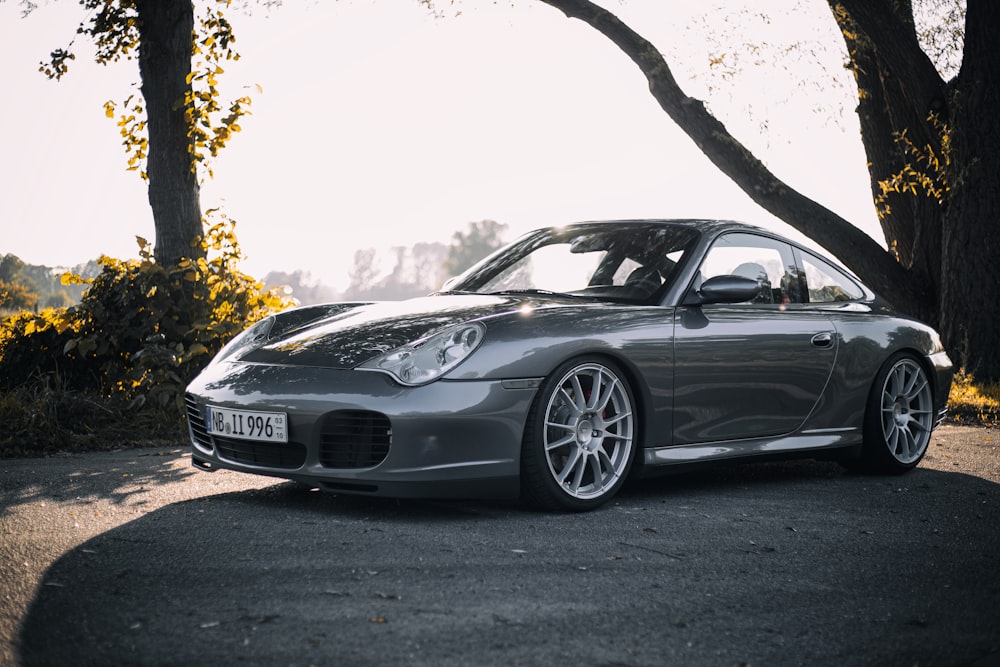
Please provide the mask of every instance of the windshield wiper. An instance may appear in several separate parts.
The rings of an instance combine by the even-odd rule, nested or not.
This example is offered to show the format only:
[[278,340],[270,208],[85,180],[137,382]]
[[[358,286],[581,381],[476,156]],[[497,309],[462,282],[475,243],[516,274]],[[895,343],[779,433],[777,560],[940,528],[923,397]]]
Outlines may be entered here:
[[591,298],[587,296],[535,288],[528,288],[526,289],[510,289],[491,292],[490,295],[503,296],[533,296],[552,297],[590,300]]

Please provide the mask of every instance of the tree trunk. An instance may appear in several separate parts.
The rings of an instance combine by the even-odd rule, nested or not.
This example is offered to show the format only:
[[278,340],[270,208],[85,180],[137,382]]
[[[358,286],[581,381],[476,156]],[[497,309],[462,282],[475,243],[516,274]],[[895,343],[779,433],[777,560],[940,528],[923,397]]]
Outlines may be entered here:
[[1000,51],[996,43],[995,30],[1000,24],[1000,4],[994,0],[969,0],[967,7],[965,49],[962,67],[951,100],[953,155],[952,191],[945,221],[943,239],[943,283],[940,318],[942,333],[950,348],[958,353],[954,360],[962,363],[981,381],[1000,381],[1000,236],[998,228],[998,213],[1000,209]]
[[[860,94],[857,110],[863,142],[868,160],[871,188],[876,202],[882,194],[881,183],[913,166],[925,172],[930,169],[908,148],[912,145],[925,153],[932,150],[937,157],[943,155],[941,125],[947,122],[948,111],[945,102],[945,83],[920,47],[913,24],[910,3],[905,0],[896,3],[868,0],[830,0],[831,11],[842,32]],[[888,192],[880,208],[880,221],[887,244],[900,263],[908,270],[910,285],[916,297],[908,306],[909,313],[933,325],[938,326],[941,273],[941,234],[944,209],[941,203],[921,190],[916,196],[910,192]],[[930,173],[943,188],[939,173]]]
[[136,4],[140,35],[139,64],[142,83],[141,90],[146,103],[149,143],[147,170],[149,182],[148,195],[153,214],[156,235],[154,253],[158,264],[175,265],[182,257],[195,257],[204,255],[196,239],[202,235],[202,226],[199,187],[193,161],[184,96],[192,90],[187,78],[190,72],[193,47],[193,9],[191,0],[138,0]]

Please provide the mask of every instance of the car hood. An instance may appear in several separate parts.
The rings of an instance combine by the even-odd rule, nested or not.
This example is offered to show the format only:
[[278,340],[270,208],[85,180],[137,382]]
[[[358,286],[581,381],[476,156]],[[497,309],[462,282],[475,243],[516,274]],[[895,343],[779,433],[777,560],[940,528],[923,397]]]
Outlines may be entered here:
[[453,325],[475,320],[482,320],[517,312],[528,303],[541,308],[533,299],[505,296],[452,294],[425,297],[399,302],[382,302],[344,306],[345,310],[285,331],[278,325],[271,330],[281,332],[273,335],[262,345],[239,355],[239,362],[343,368],[352,368],[372,358]]

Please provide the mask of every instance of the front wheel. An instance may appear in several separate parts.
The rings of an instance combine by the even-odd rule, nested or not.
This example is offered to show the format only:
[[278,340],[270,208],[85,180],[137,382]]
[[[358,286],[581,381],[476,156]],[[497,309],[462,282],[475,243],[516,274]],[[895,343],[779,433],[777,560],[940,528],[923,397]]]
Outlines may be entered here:
[[925,454],[934,424],[934,412],[932,388],[926,372],[919,362],[907,355],[901,354],[890,359],[881,369],[870,392],[865,419],[862,461],[866,470],[885,473],[900,473],[915,467]]
[[608,501],[620,490],[631,466],[635,447],[637,421],[631,389],[618,369],[606,360],[575,360],[563,365],[547,378],[541,387],[530,412],[522,445],[521,459],[522,493],[529,502],[546,509],[580,511],[593,509]]

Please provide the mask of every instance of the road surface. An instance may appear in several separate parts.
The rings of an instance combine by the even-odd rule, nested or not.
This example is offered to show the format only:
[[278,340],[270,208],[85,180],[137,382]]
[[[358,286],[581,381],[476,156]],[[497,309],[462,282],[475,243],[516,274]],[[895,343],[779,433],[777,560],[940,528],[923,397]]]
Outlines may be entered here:
[[0,462],[0,665],[617,665],[1000,665],[1000,430],[951,426],[939,429],[920,468],[899,478],[847,474],[837,463],[803,461],[730,467],[643,482],[598,512],[571,515],[539,513],[506,503],[394,501],[306,492],[282,481],[230,472],[204,473],[191,468],[187,448],[139,450]]

